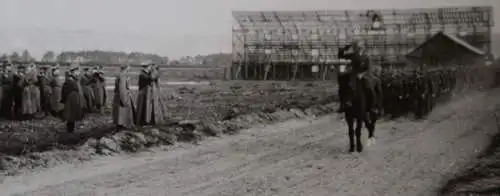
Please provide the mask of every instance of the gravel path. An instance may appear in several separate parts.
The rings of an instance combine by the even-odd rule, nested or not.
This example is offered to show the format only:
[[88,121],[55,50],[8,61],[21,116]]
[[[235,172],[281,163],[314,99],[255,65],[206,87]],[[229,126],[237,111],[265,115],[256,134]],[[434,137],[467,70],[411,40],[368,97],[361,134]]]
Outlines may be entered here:
[[[1,195],[49,195],[53,196],[92,195],[130,196],[147,195],[155,196],[200,195],[204,196],[221,195],[281,195],[285,196],[300,195],[316,196],[369,195],[433,195],[442,183],[466,164],[487,145],[491,136],[497,132],[496,124],[493,114],[499,103],[500,92],[479,93],[465,97],[438,108],[425,120],[414,122],[404,120],[388,121],[379,123],[376,131],[377,143],[362,153],[346,154],[347,146],[346,125],[339,115],[332,115],[312,120],[294,120],[278,124],[246,130],[237,135],[207,139],[197,146],[180,146],[168,151],[147,152],[135,155],[112,157],[106,157],[79,165],[62,165],[44,171],[28,173],[18,176],[5,178],[0,187]],[[365,130],[364,137],[368,136]]]

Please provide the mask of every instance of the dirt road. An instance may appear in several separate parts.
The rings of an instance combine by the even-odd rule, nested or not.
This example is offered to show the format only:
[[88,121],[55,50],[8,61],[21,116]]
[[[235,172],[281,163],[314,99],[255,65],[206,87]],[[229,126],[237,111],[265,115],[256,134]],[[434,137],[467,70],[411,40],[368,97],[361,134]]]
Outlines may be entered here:
[[259,127],[244,131],[238,135],[219,138],[211,138],[196,146],[179,146],[169,151],[149,152],[131,156],[108,157],[79,165],[63,165],[45,171],[29,173],[14,177],[5,178],[0,187],[0,194],[5,195],[62,195],[66,196],[77,195],[150,195],[154,196],[199,195],[205,196],[218,195],[281,195],[285,196],[298,195],[318,196],[345,195],[433,195],[446,179],[475,156],[482,149],[488,144],[490,136],[497,131],[493,113],[498,107],[500,91],[486,93],[480,93],[462,98],[445,106],[439,107],[425,120],[417,122],[409,122],[405,120],[387,121],[379,124],[376,132],[377,143],[362,153],[347,154],[346,126],[339,115],[332,115],[313,120],[294,120],[274,125]]

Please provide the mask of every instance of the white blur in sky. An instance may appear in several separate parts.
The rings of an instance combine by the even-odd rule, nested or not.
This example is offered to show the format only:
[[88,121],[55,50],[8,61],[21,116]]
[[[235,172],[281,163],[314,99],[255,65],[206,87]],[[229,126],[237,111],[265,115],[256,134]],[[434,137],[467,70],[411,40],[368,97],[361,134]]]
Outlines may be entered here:
[[[454,6],[472,6],[491,5],[496,10],[500,9],[500,0],[346,0],[342,1],[336,0],[164,0],[0,0],[0,52],[21,51],[26,48],[36,56],[40,56],[47,50],[59,51],[66,50],[98,49],[102,50],[151,52],[175,58],[187,55],[205,54],[231,51],[232,10],[326,10],[396,8],[416,8]],[[500,20],[500,13],[495,11],[495,20]],[[500,28],[496,25],[494,32],[500,33]]]

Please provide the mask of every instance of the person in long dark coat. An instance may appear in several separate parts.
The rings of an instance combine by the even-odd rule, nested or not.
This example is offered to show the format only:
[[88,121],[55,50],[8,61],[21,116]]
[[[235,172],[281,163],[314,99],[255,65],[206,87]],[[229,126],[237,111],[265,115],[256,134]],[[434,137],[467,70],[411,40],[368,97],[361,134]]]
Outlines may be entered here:
[[64,105],[63,115],[63,119],[66,121],[67,131],[71,133],[75,131],[76,126],[76,122],[83,120],[84,116],[84,109],[85,99],[82,88],[80,82],[80,73],[78,65],[72,65],[69,70],[68,76],[63,84],[61,101]]
[[92,85],[94,93],[95,99],[95,106],[97,110],[99,113],[104,114],[104,110],[107,99],[106,84],[106,82],[102,66],[98,66],[100,67],[96,67],[93,76],[93,81]]
[[61,117],[61,113],[64,107],[64,106],[61,102],[62,92],[62,88],[64,81],[60,75],[60,71],[58,67],[53,67],[52,70],[52,76],[50,84],[51,90],[50,102],[51,110],[52,115],[56,117]]
[[30,64],[27,68],[26,73],[23,78],[23,79],[19,81],[19,85],[22,89],[22,94],[21,109],[22,119],[28,120],[34,118],[37,113],[41,111],[40,108],[40,90],[38,84],[38,72],[35,64]]
[[160,68],[158,65],[154,64],[152,66],[152,77],[154,84],[153,93],[154,103],[157,106],[153,108],[155,117],[155,122],[158,123],[163,123],[166,117],[165,104],[161,98],[160,79]]
[[116,76],[115,83],[112,111],[113,122],[116,126],[118,130],[126,128],[130,128],[134,126],[134,116],[135,114],[133,98],[132,97],[129,86],[129,79],[127,75],[129,68],[130,67],[125,65],[120,68],[120,73]]
[[80,81],[83,92],[85,99],[85,106],[84,108],[87,113],[89,113],[94,112],[95,108],[94,101],[95,97],[94,96],[94,92],[92,88],[93,78],[88,68],[85,68],[80,78]]
[[17,65],[17,70],[15,74],[14,75],[14,85],[12,90],[13,94],[13,108],[14,118],[21,120],[23,119],[23,113],[22,109],[23,101],[23,95],[26,71],[26,67],[27,66],[19,64],[21,65]]
[[8,63],[5,63],[7,64],[4,64],[4,68],[3,73],[1,77],[1,85],[3,93],[3,94],[0,100],[1,101],[0,110],[0,115],[4,118],[10,119],[13,118],[14,95],[13,91],[15,84],[14,82],[15,74],[12,67],[12,64]]
[[380,83],[376,77],[372,74],[372,70],[368,55],[365,52],[365,50],[359,42],[358,40],[354,40],[351,44],[349,49],[343,53],[350,61],[351,59],[352,70],[356,75],[358,81],[362,83],[368,94],[369,106],[368,106],[372,111],[376,113],[380,113],[382,97],[382,93],[379,86]]
[[1,109],[3,97],[4,96],[3,85],[2,86],[4,78],[3,76],[4,74],[4,65],[2,62],[1,67],[2,65],[0,72],[0,111],[2,111]]
[[155,89],[156,88],[155,81],[157,75],[155,70],[153,70],[151,65],[146,65],[139,75],[138,86],[139,90],[137,98],[137,112],[136,121],[137,125],[153,125],[159,122],[159,117],[155,111],[160,109],[158,106],[158,99],[156,98]]
[[52,76],[51,72],[48,67],[40,67],[40,73],[38,77],[39,82],[38,82],[40,90],[40,103],[42,112],[48,117],[51,113],[51,103],[50,99],[52,92],[51,82],[52,80]]

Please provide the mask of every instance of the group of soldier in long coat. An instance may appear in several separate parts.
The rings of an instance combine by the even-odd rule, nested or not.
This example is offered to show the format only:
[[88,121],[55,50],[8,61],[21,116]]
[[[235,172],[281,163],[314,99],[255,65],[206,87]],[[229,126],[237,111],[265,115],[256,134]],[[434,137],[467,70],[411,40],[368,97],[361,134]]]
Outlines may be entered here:
[[[53,116],[61,118],[66,122],[68,132],[73,132],[76,128],[77,122],[83,120],[86,114],[93,113],[99,113],[103,114],[107,98],[105,77],[102,66],[97,66],[91,69],[87,68],[82,69],[76,64],[71,65],[66,71],[64,77],[61,77],[61,71],[58,66],[38,67],[34,64],[14,66],[7,62],[3,67],[0,80],[1,84],[0,95],[0,110],[3,118],[14,120],[25,120],[47,116]],[[159,67],[153,64],[144,65],[139,77],[137,97],[133,97],[130,87],[129,66],[125,65],[120,67],[120,71],[115,80],[114,96],[112,100],[112,119],[117,128],[128,128],[162,123],[164,115],[159,93]]]
[[[74,66],[70,67],[66,74],[66,77],[61,77],[59,66],[41,66],[39,67],[34,64],[13,66],[11,63],[6,63],[2,66],[0,82],[0,109],[2,118],[14,120],[26,120],[48,116],[60,117],[69,122],[68,131],[74,131],[74,122],[84,117],[80,110],[85,113],[94,112],[103,112],[106,100],[105,78],[102,71],[102,67],[99,66],[92,69],[85,69],[84,73],[80,75],[78,67]],[[79,93],[83,95],[83,99],[77,101],[73,98],[75,90]],[[83,103],[80,107],[75,104]]]
[[[162,105],[159,94],[159,67],[153,64],[148,65],[144,65],[139,77],[139,87],[136,99],[133,97],[130,86],[129,69],[128,65],[122,65],[118,74],[115,79],[114,94],[112,104],[112,116],[113,122],[118,129],[125,129],[137,126],[154,125],[162,122],[164,115],[162,111]],[[92,81],[85,73],[80,76],[80,72],[78,66],[74,66],[69,69],[68,76],[63,86],[63,100],[60,101],[64,104],[64,114],[63,116],[67,123],[68,131],[71,132],[75,129],[76,122],[82,120],[85,114],[95,106],[104,106],[106,99],[100,97],[106,97],[105,91],[92,94],[89,92],[93,92],[88,86],[88,80]]]
[[159,67],[153,64],[149,65],[144,65],[138,79],[138,91],[135,103],[130,90],[128,74],[129,68],[128,66],[122,66],[120,72],[115,80],[115,90],[113,101],[113,120],[118,128],[129,128],[135,126],[141,126],[157,124],[163,121],[164,114],[162,111],[163,106],[159,94]]

